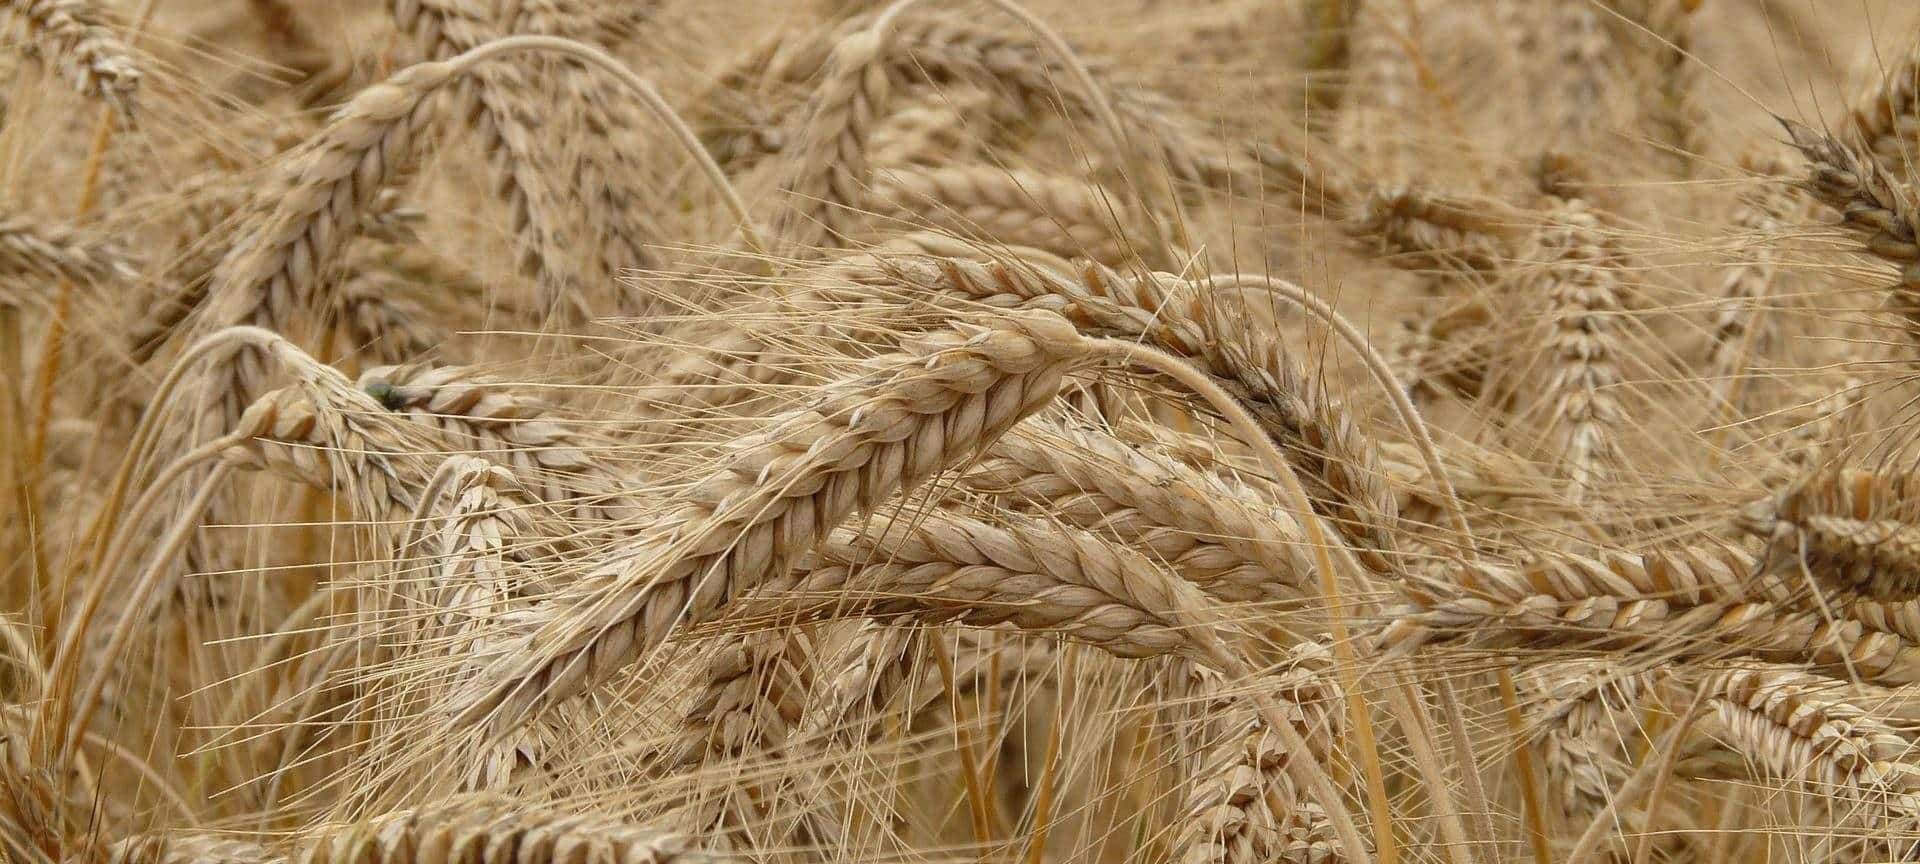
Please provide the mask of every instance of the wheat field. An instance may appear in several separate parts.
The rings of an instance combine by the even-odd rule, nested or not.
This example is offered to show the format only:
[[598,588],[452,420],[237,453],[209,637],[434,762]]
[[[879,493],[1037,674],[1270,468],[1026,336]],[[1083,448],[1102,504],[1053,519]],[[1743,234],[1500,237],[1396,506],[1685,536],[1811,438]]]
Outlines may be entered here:
[[643,862],[1243,864],[1920,861],[1920,3],[1871,0],[0,0],[0,861],[38,864],[639,864]]

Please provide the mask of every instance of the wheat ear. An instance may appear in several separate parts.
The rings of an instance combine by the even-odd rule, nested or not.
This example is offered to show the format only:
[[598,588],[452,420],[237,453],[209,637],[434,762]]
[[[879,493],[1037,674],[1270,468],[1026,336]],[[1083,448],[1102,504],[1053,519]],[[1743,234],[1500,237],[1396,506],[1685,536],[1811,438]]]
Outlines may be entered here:
[[962,487],[988,494],[1003,494],[1030,504],[1050,518],[1115,537],[1147,551],[1217,599],[1232,602],[1298,598],[1313,589],[1304,575],[1312,569],[1298,548],[1300,529],[1284,513],[1258,511],[1243,502],[1258,499],[1256,494],[1098,432],[1064,427],[1028,427],[1002,438],[979,463],[959,478]]
[[1400,587],[1408,603],[1385,611],[1386,619],[1373,636],[1383,650],[1402,651],[1430,641],[1513,642],[1530,646],[1615,646],[1660,657],[1745,654],[1773,660],[1806,662],[1823,669],[1857,672],[1868,680],[1898,683],[1915,680],[1920,645],[1894,632],[1871,629],[1861,622],[1803,609],[1780,582],[1755,578],[1753,557],[1729,547],[1709,546],[1643,553],[1607,551],[1593,557],[1561,552],[1542,554],[1519,567],[1484,562],[1455,565],[1441,577],[1421,576]]
[[[1220,727],[1224,736],[1195,759],[1195,781],[1181,805],[1173,842],[1181,864],[1250,864],[1272,860],[1301,861],[1337,860],[1338,851],[1326,835],[1323,814],[1295,788],[1285,769],[1287,760],[1301,758],[1323,760],[1332,754],[1334,741],[1340,735],[1339,690],[1331,679],[1332,656],[1324,646],[1309,641],[1290,651],[1277,672],[1248,682],[1226,682],[1210,674],[1204,677],[1210,726]],[[1253,687],[1276,695],[1309,748],[1305,752],[1290,751],[1248,711],[1236,690]]]
[[1531,283],[1546,305],[1547,376],[1540,397],[1555,444],[1555,451],[1568,477],[1570,498],[1578,503],[1619,455],[1610,431],[1625,419],[1616,389],[1622,383],[1619,371],[1621,288],[1615,254],[1601,233],[1599,220],[1581,201],[1569,201],[1552,213],[1537,239],[1539,268]]
[[117,842],[108,851],[107,864],[285,864],[284,856],[252,842],[225,835],[182,832],[169,832],[140,836]]
[[1760,667],[1709,674],[1696,687],[1714,713],[1709,735],[1757,767],[1762,776],[1801,784],[1817,795],[1850,802],[1847,809],[1866,818],[1868,831],[1886,837],[1892,825],[1908,825],[1920,809],[1920,767],[1913,765],[1913,740],[1882,719],[1843,699],[1844,683],[1789,667]]
[[1796,122],[1781,118],[1793,144],[1809,162],[1808,175],[1801,185],[1811,196],[1841,213],[1841,225],[1859,241],[1866,252],[1900,267],[1895,283],[1890,287],[1892,310],[1903,317],[1909,337],[1920,339],[1920,238],[1916,238],[1916,226],[1920,224],[1911,194],[1871,158],[1830,137]]
[[1732,406],[1743,389],[1751,357],[1769,347],[1776,324],[1765,308],[1776,291],[1780,276],[1775,245],[1794,209],[1780,180],[1786,169],[1776,161],[1749,154],[1742,159],[1742,166],[1754,177],[1754,186],[1742,191],[1740,204],[1731,221],[1742,258],[1721,271],[1719,295],[1721,302],[1713,317],[1708,354],[1710,385],[1719,400]]
[[1916,155],[1912,142],[1920,130],[1920,46],[1912,46],[1886,70],[1884,75],[1855,101],[1846,131],[1863,145],[1881,167],[1902,177],[1912,174]]
[[597,817],[566,813],[487,795],[468,795],[414,810],[394,812],[359,824],[313,831],[299,845],[301,850],[291,860],[297,864],[522,864],[594,861],[609,864],[675,864],[717,861],[716,857],[697,851],[693,839],[674,833]]
[[1397,543],[1390,527],[1398,511],[1395,500],[1385,484],[1374,449],[1361,439],[1357,422],[1295,363],[1277,340],[1262,337],[1233,317],[1233,301],[1196,290],[1177,275],[1158,273],[1135,279],[1104,268],[1087,267],[1077,280],[1056,272],[954,260],[891,259],[881,264],[901,282],[935,293],[955,293],[996,304],[1001,296],[1058,308],[1088,332],[1146,341],[1193,360],[1221,379],[1242,403],[1251,406],[1264,429],[1327,491],[1314,498],[1370,570],[1388,572]]
[[881,60],[889,34],[876,26],[851,33],[836,43],[826,64],[825,75],[812,98],[809,116],[794,146],[780,191],[789,199],[771,228],[787,250],[798,252],[844,244],[851,233],[854,213],[850,208],[866,200],[871,179],[867,148],[875,125],[886,109],[892,87],[889,72]]
[[921,170],[898,169],[880,173],[872,197],[875,212],[892,225],[906,220],[956,235],[985,238],[995,242],[1034,247],[1065,256],[1113,262],[1126,251],[1119,233],[1132,218],[1101,189],[1074,179],[984,165],[951,165]]
[[1348,232],[1373,240],[1390,263],[1402,268],[1450,273],[1494,273],[1511,266],[1518,252],[1513,248],[1524,224],[1522,213],[1496,199],[1476,196],[1445,195],[1422,187],[1379,187],[1366,192]]
[[1629,741],[1638,729],[1638,712],[1655,683],[1652,673],[1624,672],[1604,663],[1582,659],[1544,664],[1523,678],[1527,689],[1546,701],[1528,722],[1539,731],[1534,745],[1540,752],[1550,787],[1563,791],[1559,798],[1562,815],[1583,823],[1605,808],[1613,793],[1631,773]]
[[1144,555],[1086,532],[1066,530],[1035,520],[1007,518],[992,524],[946,512],[914,518],[909,526],[878,524],[869,531],[840,531],[814,551],[815,567],[768,583],[758,596],[778,601],[777,608],[797,612],[811,608],[876,616],[910,615],[921,620],[954,619],[974,627],[1009,622],[1023,631],[1056,634],[1095,645],[1123,658],[1195,653],[1194,640],[1183,631],[1199,622],[1184,620],[1179,610],[1206,609],[1210,604],[1192,585],[1171,577]]
[[473,450],[506,465],[543,501],[574,504],[578,511],[599,521],[615,518],[632,504],[613,493],[622,483],[614,471],[591,453],[601,442],[578,429],[549,405],[518,392],[512,384],[493,380],[466,367],[411,365],[371,368],[362,374],[356,385],[390,411],[402,413],[415,422],[439,431],[451,445]]
[[1815,580],[1824,587],[1881,601],[1914,599],[1920,592],[1920,529],[1913,524],[1920,511],[1920,475],[1894,467],[1873,471],[1839,467],[1819,469],[1801,477],[1770,502],[1761,502],[1744,515],[1743,524],[1752,532],[1771,539],[1773,557],[1784,560],[1788,574],[1798,575],[1794,562],[1803,562]]
[[0,219],[0,274],[12,276],[35,276],[91,284],[133,279],[137,272],[136,262],[120,244],[86,230],[57,224],[20,214],[12,214]]
[[132,119],[135,97],[142,73],[130,50],[113,31],[105,12],[92,0],[8,0],[4,8],[16,19],[24,23],[29,40],[24,46],[29,53],[47,59],[78,92],[105,101],[125,118]]
[[678,508],[661,517],[608,560],[526,615],[501,640],[500,655],[484,668],[454,722],[466,726],[489,716],[509,727],[538,704],[567,698],[612,675],[619,667],[659,644],[679,621],[709,618],[728,599],[781,572],[844,516],[919,485],[945,466],[978,451],[1017,421],[1051,401],[1066,371],[1091,359],[1090,348],[1067,323],[1053,316],[1029,315],[930,339],[904,353],[873,362],[871,373],[827,388],[816,405],[774,419],[765,431],[737,442],[722,468],[685,491]]

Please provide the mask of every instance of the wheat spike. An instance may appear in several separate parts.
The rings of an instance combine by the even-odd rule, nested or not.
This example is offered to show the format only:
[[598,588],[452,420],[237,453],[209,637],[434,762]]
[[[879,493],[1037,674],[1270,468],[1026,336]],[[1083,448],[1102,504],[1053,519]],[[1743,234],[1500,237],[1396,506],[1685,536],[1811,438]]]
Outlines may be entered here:
[[1258,495],[1098,432],[1062,427],[1030,426],[1001,439],[958,483],[985,494],[1007,494],[1051,518],[1106,535],[1147,550],[1215,598],[1230,602],[1298,598],[1315,590],[1305,576],[1311,569],[1299,551],[1299,530],[1284,513],[1256,511],[1244,504]]
[[689,839],[674,833],[601,818],[557,812],[522,802],[488,796],[465,796],[415,810],[392,813],[360,824],[317,831],[291,860],[300,864],[557,864],[592,861],[614,864],[675,864],[719,860],[698,850]]
[[22,47],[52,65],[79,93],[108,102],[125,118],[131,119],[142,74],[133,54],[114,32],[104,11],[91,0],[10,0],[4,5],[10,16],[23,23],[29,40]]
[[1822,586],[1845,592],[1857,592],[1875,600],[1911,600],[1920,590],[1920,530],[1912,526],[1920,498],[1920,478],[1896,467],[1873,471],[1844,467],[1818,469],[1797,480],[1771,501],[1758,504],[1743,517],[1746,528],[1772,541],[1774,557],[1782,559],[1782,568],[1790,575],[1798,575],[1797,562],[1803,561]]
[[982,165],[951,165],[923,170],[893,170],[880,173],[872,195],[873,209],[890,228],[906,221],[949,233],[1037,248],[1065,256],[1112,262],[1121,257],[1126,247],[1117,230],[1132,223],[1125,209],[1100,189],[1072,179]]
[[659,643],[679,621],[698,621],[756,583],[778,575],[841,518],[896,493],[912,489],[955,460],[977,452],[1017,421],[1051,401],[1065,372],[1089,359],[1090,350],[1067,323],[1053,316],[1028,315],[929,339],[906,354],[876,361],[870,374],[828,388],[816,405],[774,419],[765,431],[738,442],[720,470],[685,491],[677,509],[666,514],[613,557],[517,622],[457,717],[469,724],[497,711],[510,726],[536,705],[569,697],[611,675],[620,666]]
[[1619,457],[1612,431],[1625,417],[1617,389],[1622,383],[1619,367],[1622,292],[1616,254],[1601,233],[1599,220],[1581,201],[1568,201],[1552,214],[1536,240],[1538,251],[1530,257],[1540,262],[1540,269],[1532,277],[1532,286],[1546,305],[1546,376],[1539,399],[1554,440],[1555,452],[1569,479],[1571,497],[1576,503],[1603,477],[1608,465]]

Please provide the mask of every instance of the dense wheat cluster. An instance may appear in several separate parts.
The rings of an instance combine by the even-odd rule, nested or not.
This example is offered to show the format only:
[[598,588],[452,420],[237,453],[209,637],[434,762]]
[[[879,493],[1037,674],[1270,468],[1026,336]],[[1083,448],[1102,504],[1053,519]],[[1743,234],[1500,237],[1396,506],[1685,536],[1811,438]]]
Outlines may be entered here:
[[686,861],[1172,864],[1920,861],[1920,7],[1906,0],[343,0],[0,0],[0,861],[37,864],[627,864]]

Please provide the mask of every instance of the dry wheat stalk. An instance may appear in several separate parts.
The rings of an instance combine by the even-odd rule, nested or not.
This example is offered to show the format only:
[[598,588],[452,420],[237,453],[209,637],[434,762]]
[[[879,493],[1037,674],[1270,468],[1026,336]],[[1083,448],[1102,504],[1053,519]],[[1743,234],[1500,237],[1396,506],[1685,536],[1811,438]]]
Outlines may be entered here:
[[1225,602],[1294,599],[1313,592],[1297,526],[1285,514],[1247,504],[1260,498],[1254,491],[1193,470],[1177,462],[1095,431],[1058,426],[1025,428],[1003,438],[958,481],[961,486],[981,493],[1009,495],[1051,518],[1114,538],[1145,550],[1214,597]]
[[134,106],[133,99],[141,79],[141,69],[129,48],[116,36],[106,13],[92,0],[8,0],[4,7],[12,18],[23,23],[27,34],[23,50],[48,62],[81,94],[108,102],[125,118],[131,119]]
[[1626,418],[1616,389],[1620,384],[1621,277],[1613,250],[1595,214],[1580,201],[1566,201],[1556,209],[1535,238],[1536,251],[1527,257],[1540,265],[1529,281],[1546,305],[1546,379],[1542,384],[1538,403],[1553,437],[1555,454],[1567,475],[1572,500],[1577,503],[1604,476],[1609,464],[1618,458],[1618,448],[1611,431]]
[[956,235],[1037,248],[1062,255],[1110,262],[1121,258],[1127,248],[1119,232],[1131,222],[1126,210],[1102,189],[1074,179],[984,165],[949,165],[922,170],[901,169],[881,172],[871,195],[872,209],[889,230],[903,224],[922,225]]
[[559,812],[522,801],[484,795],[453,798],[415,810],[391,813],[364,823],[310,832],[311,838],[300,843],[301,851],[291,859],[298,864],[570,864],[589,861],[610,864],[667,864],[715,861],[713,856],[696,851],[692,841],[678,834],[592,816]]
[[558,595],[518,620],[471,688],[456,722],[469,724],[495,713],[509,727],[536,705],[569,697],[610,676],[621,666],[659,644],[680,620],[698,622],[759,581],[778,576],[841,518],[923,483],[942,468],[987,446],[1014,423],[1052,400],[1066,371],[1089,360],[1090,349],[1069,324],[1053,316],[1027,315],[931,338],[905,353],[871,362],[869,374],[824,388],[817,404],[774,419],[766,430],[736,443],[718,471],[683,492],[678,505]]

